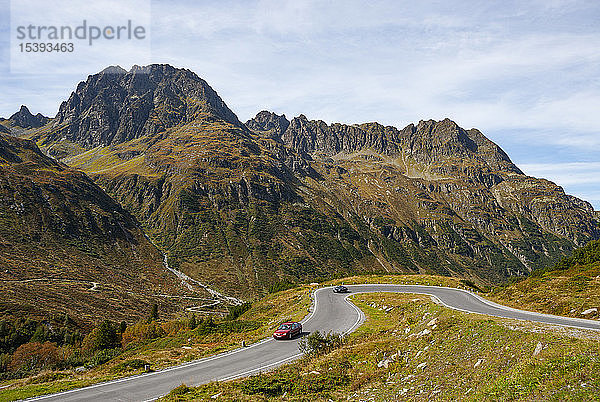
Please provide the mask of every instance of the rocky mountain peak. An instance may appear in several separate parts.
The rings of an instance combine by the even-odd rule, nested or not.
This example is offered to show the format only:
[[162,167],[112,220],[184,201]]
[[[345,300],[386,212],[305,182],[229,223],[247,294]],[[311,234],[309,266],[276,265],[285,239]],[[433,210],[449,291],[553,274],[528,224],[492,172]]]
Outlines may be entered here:
[[492,170],[518,173],[522,173],[512,162],[508,156],[501,148],[486,137],[477,129],[465,130],[452,120],[447,118],[440,121],[430,120],[425,121],[421,120],[416,126],[412,125],[407,126],[402,132],[401,144],[403,148],[408,150],[417,161],[424,163],[438,162],[452,158],[460,158],[464,160],[478,160],[488,165]]
[[235,115],[208,83],[189,70],[176,68],[165,64],[155,64],[147,66],[133,66],[129,72],[117,66],[109,67],[97,74],[89,76],[86,81],[80,83],[67,101],[62,103],[54,123],[54,132],[52,140],[64,138],[88,147],[121,143],[142,136],[160,133],[171,127],[188,123],[198,118],[218,119],[240,127],[244,127]]
[[[109,66],[102,70],[99,74],[103,74],[101,75],[108,74],[126,74],[127,72],[128,71],[119,66]],[[139,66],[135,66],[133,67],[137,67]]]
[[281,138],[282,135],[289,126],[290,122],[286,117],[285,114],[279,115],[269,111],[263,110],[254,117],[246,122],[246,126],[250,129],[268,138]]
[[8,120],[15,126],[28,129],[32,128],[36,128],[40,127],[44,125],[49,121],[48,117],[44,116],[40,113],[33,115],[25,105],[22,105],[19,111],[13,114]]
[[423,143],[439,150],[443,146],[451,152],[455,152],[460,155],[464,152],[477,152],[476,147],[472,140],[467,135],[465,130],[460,127],[452,120],[446,118],[440,121],[430,120],[425,121],[421,120],[414,129],[413,132],[416,137],[415,140]]

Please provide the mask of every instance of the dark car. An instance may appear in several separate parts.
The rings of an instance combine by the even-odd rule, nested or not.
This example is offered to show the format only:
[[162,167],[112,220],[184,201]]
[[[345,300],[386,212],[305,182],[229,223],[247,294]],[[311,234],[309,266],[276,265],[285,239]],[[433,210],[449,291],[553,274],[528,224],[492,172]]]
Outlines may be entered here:
[[293,337],[302,333],[302,324],[298,322],[287,322],[280,325],[278,329],[274,332],[273,337],[276,339],[292,339]]
[[334,287],[333,290],[334,293],[345,293],[349,292],[348,288],[346,286],[340,285],[338,285]]

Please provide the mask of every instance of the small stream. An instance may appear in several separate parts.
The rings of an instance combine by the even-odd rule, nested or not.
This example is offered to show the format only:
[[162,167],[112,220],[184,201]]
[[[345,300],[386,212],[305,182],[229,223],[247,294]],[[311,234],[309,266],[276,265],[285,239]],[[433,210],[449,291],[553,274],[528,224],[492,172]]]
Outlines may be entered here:
[[163,257],[163,264],[164,268],[172,273],[180,279],[183,286],[192,291],[194,290],[193,285],[197,286],[208,292],[213,298],[212,302],[198,306],[189,307],[185,310],[196,312],[200,312],[201,309],[215,307],[222,303],[237,305],[242,305],[244,301],[231,296],[227,296],[213,289],[197,280],[192,278],[180,271],[169,266],[168,262],[168,258],[166,254],[152,242],[152,240],[144,232],[144,235],[148,241],[156,247]]

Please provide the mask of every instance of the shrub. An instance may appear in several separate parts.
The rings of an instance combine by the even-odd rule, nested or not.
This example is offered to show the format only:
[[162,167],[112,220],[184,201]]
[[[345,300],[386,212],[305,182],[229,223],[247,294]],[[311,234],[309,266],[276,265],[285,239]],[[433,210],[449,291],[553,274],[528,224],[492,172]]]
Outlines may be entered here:
[[466,279],[461,279],[460,282],[463,286],[468,287],[476,291],[486,293],[490,291],[489,287],[485,286],[480,286],[478,285],[474,282],[470,280]]
[[0,352],[8,353],[12,353],[20,346],[29,342],[37,342],[42,343],[46,341],[58,342],[58,339],[50,339],[52,335],[45,325],[42,324],[35,320],[28,318],[18,318],[13,321],[7,320],[0,320]]
[[113,349],[105,349],[97,351],[88,361],[86,365],[93,367],[98,366],[107,362],[118,356],[123,351],[119,348],[115,348]]
[[260,327],[260,323],[253,321],[246,321],[242,320],[232,321],[227,321],[216,323],[213,320],[211,316],[203,320],[200,320],[198,325],[195,331],[197,335],[201,336],[213,333],[225,333],[238,332],[236,333],[251,331]]
[[43,343],[50,338],[50,331],[43,325],[38,325],[35,331],[30,339],[30,343],[31,342]]
[[65,359],[62,363],[62,368],[72,367],[76,367],[84,365],[86,363],[86,359],[82,354],[81,350],[77,348],[78,349],[71,349],[69,353],[66,355]]
[[277,282],[273,284],[270,285],[268,291],[270,293],[274,293],[278,292],[283,291],[297,287],[297,284],[291,283],[293,282],[289,282],[285,281],[287,282]]
[[51,371],[47,372],[38,375],[32,378],[27,380],[27,384],[39,384],[43,383],[59,381],[70,377],[71,375],[70,373],[62,372]]
[[162,324],[162,327],[167,335],[172,336],[176,335],[176,334],[185,329],[187,329],[188,325],[187,324],[189,323],[178,320],[171,320]]
[[296,376],[290,376],[289,373],[284,372],[280,372],[273,375],[259,375],[253,376],[241,383],[240,388],[242,392],[249,395],[260,394],[273,397],[278,396],[292,389],[292,384],[299,378]]
[[326,354],[344,345],[345,343],[345,337],[341,334],[329,332],[326,334],[316,331],[301,339],[298,344],[300,351],[307,355],[319,355]]
[[567,270],[577,265],[587,265],[600,262],[600,240],[588,242],[586,245],[573,251],[572,255],[561,259],[558,263],[553,266],[546,267],[535,270],[532,274],[532,276],[540,276],[549,271]]
[[286,392],[297,395],[302,395],[305,399],[308,394],[319,393],[336,389],[351,382],[347,372],[351,365],[345,360],[339,363],[330,363],[318,369],[320,373],[300,374],[298,368],[290,367],[281,369],[271,374],[260,374],[251,377],[239,384],[239,387],[242,392],[249,395],[260,394],[269,397],[274,397],[279,396]]
[[150,321],[157,320],[158,320],[159,316],[158,311],[158,306],[155,302],[152,306],[152,307],[149,319]]
[[35,342],[29,342],[18,347],[13,355],[9,364],[9,369],[13,371],[23,370],[26,371],[39,370],[53,367],[60,361],[59,350],[55,344],[48,342],[43,343]]
[[196,333],[199,335],[205,335],[216,331],[216,326],[211,316],[201,320],[200,321],[196,329]]
[[3,372],[7,371],[10,360],[10,354],[6,353],[0,353],[0,372]]
[[165,332],[163,328],[155,322],[147,323],[140,322],[128,327],[123,334],[121,343],[123,347],[126,347],[129,343],[133,342],[137,342],[150,340],[158,338],[164,336]]
[[84,338],[82,348],[85,352],[92,353],[103,350],[116,348],[120,346],[119,338],[116,329],[110,321],[105,320]]
[[192,389],[184,384],[181,384],[181,385],[173,389],[168,395],[168,397],[175,397],[184,395],[192,390]]
[[188,322],[188,328],[193,330],[194,329],[197,327],[197,323],[195,314],[192,314]]
[[595,241],[591,241],[584,246],[578,249],[573,252],[572,259],[574,264],[583,265],[588,265],[593,263],[600,262],[600,239]]
[[250,302],[246,302],[239,305],[229,307],[229,312],[225,319],[228,320],[234,320],[236,319],[251,308],[252,304]]
[[293,392],[296,394],[303,395],[311,393],[320,393],[320,392],[333,390],[349,383],[349,376],[347,375],[347,371],[339,370],[332,371],[328,371],[317,375],[309,375],[302,377],[300,381],[296,381],[293,386]]
[[112,368],[112,371],[118,373],[129,372],[127,371],[136,370],[142,368],[143,368],[147,365],[149,365],[149,363],[143,360],[139,359],[130,359],[132,360],[127,360],[116,365]]

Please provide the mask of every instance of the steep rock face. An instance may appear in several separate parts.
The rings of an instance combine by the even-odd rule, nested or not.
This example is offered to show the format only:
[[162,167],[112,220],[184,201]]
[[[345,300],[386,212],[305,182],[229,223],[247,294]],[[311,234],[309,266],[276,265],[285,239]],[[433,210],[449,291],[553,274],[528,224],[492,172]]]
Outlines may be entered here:
[[478,162],[489,167],[492,171],[500,171],[510,173],[522,173],[512,162],[506,153],[499,147],[484,136],[476,129],[464,130],[448,118],[438,122],[432,120],[419,122],[417,126],[410,125],[403,130],[398,140],[402,148],[407,150],[408,154],[418,162],[428,164],[457,160]]
[[[0,267],[0,286],[3,296],[0,307],[4,315],[40,315],[69,312],[71,316],[90,324],[101,317],[134,321],[147,314],[148,304],[154,300],[164,306],[165,311],[177,309],[176,303],[154,297],[156,293],[167,292],[180,293],[182,289],[177,278],[162,267],[162,255],[144,236],[132,216],[127,212],[86,175],[44,155],[32,141],[0,135]],[[90,291],[94,283],[98,284],[94,291]]]
[[281,135],[280,140],[287,146],[295,150],[302,155],[309,155],[316,153],[330,156],[342,152],[350,153],[362,149],[369,148],[378,153],[391,153],[399,151],[393,137],[398,134],[396,128],[387,128],[375,123],[369,123],[362,125],[354,125],[350,126],[337,123],[329,125],[322,121],[309,121],[303,114],[291,120],[286,131]]
[[390,126],[385,127],[377,123],[369,123],[350,125],[336,123],[329,125],[322,121],[310,121],[303,114],[291,120],[286,130],[273,130],[274,122],[286,117],[263,111],[245,124],[254,131],[263,132],[269,130],[271,138],[277,139],[287,146],[304,155],[318,154],[322,156],[332,156],[342,152],[347,154],[360,151],[369,150],[385,155],[404,154],[412,158],[417,162],[426,164],[443,163],[454,159],[479,161],[488,165],[492,170],[518,173],[522,173],[512,162],[505,152],[476,129],[464,130],[451,120],[447,119],[437,122],[433,120],[419,122],[416,126],[412,124],[400,130]]
[[[565,194],[562,188],[548,181],[525,176],[512,162],[505,152],[476,129],[464,130],[455,123],[447,119],[438,122],[431,120],[408,126],[401,130],[372,123],[356,125],[328,124],[321,121],[311,121],[302,115],[291,120],[287,130],[279,136],[270,137],[303,155],[315,163],[320,161],[339,171],[382,171],[387,176],[400,174],[406,178],[402,186],[419,187],[429,200],[422,200],[422,195],[412,194],[405,209],[410,210],[416,206],[424,212],[437,210],[436,222],[459,218],[467,224],[495,243],[501,256],[506,251],[519,261],[506,275],[521,274],[548,262],[548,256],[561,254],[566,250],[600,236],[597,220],[590,204]],[[261,111],[261,115],[245,123],[254,129],[264,127],[261,123],[267,115],[272,120],[278,117]],[[390,188],[388,183],[378,185],[389,193],[399,188]],[[485,253],[472,250],[469,255],[484,257]],[[413,216],[418,223],[424,219]],[[390,204],[388,199],[382,205]]]
[[[400,164],[406,176],[416,179],[424,179],[438,183],[451,180],[466,180],[467,184],[463,191],[469,192],[476,182],[489,190],[478,196],[458,197],[457,192],[447,191],[445,196],[459,198],[458,202],[451,202],[457,212],[466,215],[472,214],[475,201],[485,199],[486,208],[497,209],[499,213],[505,209],[525,216],[538,224],[545,230],[567,238],[580,245],[591,238],[597,238],[599,232],[593,218],[595,214],[590,204],[565,194],[561,188],[548,181],[526,177],[501,148],[488,139],[477,129],[465,130],[449,119],[437,122],[432,120],[419,122],[416,126],[412,124],[401,130],[391,127],[384,127],[376,123],[368,123],[359,125],[327,124],[321,121],[310,121],[302,115],[292,120],[287,130],[278,137],[272,137],[302,154],[314,158],[324,158],[361,153],[366,157],[368,152],[374,153],[370,158],[397,158],[396,165]],[[246,124],[250,127],[258,126],[257,117]],[[454,186],[450,183],[443,183],[442,190]],[[265,112],[261,112],[264,120]]]
[[507,180],[492,188],[492,192],[501,206],[514,213],[525,216],[540,225],[544,230],[572,240],[576,245],[581,246],[591,240],[600,238],[600,229],[591,204],[570,195],[565,194],[563,189],[550,181],[520,175],[511,177]]
[[54,141],[64,137],[68,140],[86,147],[117,144],[148,135],[152,135],[164,132],[168,128],[187,123],[202,115],[213,118],[218,118],[236,125],[241,125],[236,116],[209,85],[189,70],[176,69],[168,65],[153,65],[145,67],[135,66],[128,72],[119,67],[110,67],[97,74],[89,76],[87,81],[80,83],[69,99],[61,104],[59,111],[53,122],[52,135],[46,136],[45,141]]

